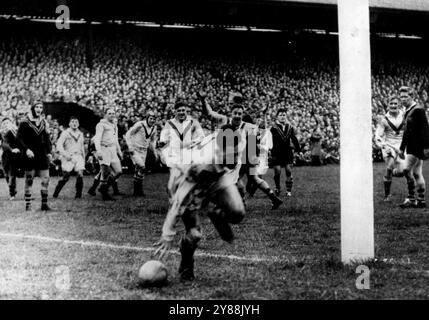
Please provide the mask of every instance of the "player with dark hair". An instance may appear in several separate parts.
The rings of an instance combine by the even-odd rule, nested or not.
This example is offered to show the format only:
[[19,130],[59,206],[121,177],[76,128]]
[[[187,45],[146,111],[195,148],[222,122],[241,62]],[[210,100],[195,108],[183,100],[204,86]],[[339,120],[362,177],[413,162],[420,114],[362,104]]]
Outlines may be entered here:
[[400,102],[398,96],[391,96],[389,99],[388,109],[385,116],[381,117],[376,129],[375,136],[376,145],[381,148],[383,158],[386,164],[386,172],[383,178],[385,195],[384,196],[384,201],[390,201],[391,197],[390,191],[392,182],[393,173],[396,163],[397,154],[396,150],[399,149],[401,144],[404,130],[404,115],[399,106]]
[[154,255],[162,258],[172,246],[176,233],[175,226],[180,217],[185,225],[186,232],[179,244],[181,255],[181,262],[179,268],[179,273],[182,280],[194,280],[194,253],[202,236],[198,211],[207,207],[210,202],[215,205],[208,213],[209,217],[223,240],[231,243],[235,237],[229,224],[236,224],[241,222],[245,214],[244,204],[236,185],[238,175],[240,156],[239,147],[242,136],[238,134],[233,125],[225,125],[214,135],[215,139],[208,139],[209,143],[202,152],[206,156],[211,153],[210,161],[189,165],[178,178],[178,187],[173,195],[171,205],[163,225],[161,240],[154,245],[158,247]]
[[1,126],[1,133],[2,143],[1,145],[3,150],[2,157],[2,162],[5,175],[6,182],[8,183],[10,200],[14,199],[17,193],[16,188],[16,180],[20,166],[21,162],[21,153],[19,141],[17,139],[17,127],[10,118],[7,117],[2,119]]
[[258,128],[256,125],[243,121],[244,109],[243,105],[237,104],[231,105],[231,118],[213,111],[205,99],[205,94],[200,91],[199,96],[203,105],[203,109],[208,116],[222,125],[228,124],[242,135],[242,145],[240,146],[241,158],[240,174],[237,182],[239,190],[243,198],[245,197],[244,176],[253,181],[248,184],[255,190],[259,188],[268,196],[272,203],[272,209],[276,209],[284,202],[277,197],[269,186],[267,182],[257,175],[257,167],[259,160],[257,153],[257,144]]
[[[402,141],[400,146],[401,156],[405,156],[404,174],[407,180],[408,190],[408,196],[401,205],[402,208],[416,207],[421,208],[426,208],[425,193],[425,180],[422,172],[423,160],[429,156],[429,128],[428,121],[425,110],[417,104],[413,97],[413,90],[408,87],[400,87],[400,99],[403,105],[406,109],[404,117],[405,126]],[[417,200],[415,195],[417,187]]]
[[57,198],[61,190],[68,181],[73,171],[77,173],[76,183],[75,187],[76,191],[75,198],[82,198],[83,180],[83,172],[85,168],[85,158],[84,135],[79,129],[79,120],[75,117],[71,117],[69,123],[69,128],[63,131],[57,141],[57,151],[59,152],[61,159],[61,165],[63,174],[62,179],[59,180],[52,197]]
[[125,139],[129,150],[132,155],[132,160],[135,167],[134,178],[134,196],[144,196],[143,184],[146,168],[146,162],[147,154],[149,149],[155,150],[155,146],[157,141],[157,128],[155,125],[155,120],[156,120],[154,112],[148,111],[146,114],[146,119],[142,121],[139,121],[130,128],[125,135]]
[[26,211],[32,210],[31,203],[33,179],[37,173],[41,179],[41,210],[44,211],[50,210],[48,203],[49,170],[49,166],[52,159],[51,153],[52,146],[47,128],[47,122],[42,118],[43,110],[43,102],[37,101],[31,105],[31,111],[26,118],[22,120],[18,127],[17,138],[20,144],[23,155],[23,165],[25,172],[25,195]]
[[[286,175],[286,195],[291,196],[293,184],[292,166],[294,158],[294,150],[300,152],[300,146],[297,138],[295,134],[295,129],[287,121],[287,113],[286,109],[279,109],[277,112],[277,119],[271,128],[271,132],[273,141],[273,147],[271,151],[271,165],[274,169],[274,179],[276,187],[276,194],[280,196],[281,190],[281,168],[284,167]],[[293,144],[294,148],[292,148],[291,143]]]

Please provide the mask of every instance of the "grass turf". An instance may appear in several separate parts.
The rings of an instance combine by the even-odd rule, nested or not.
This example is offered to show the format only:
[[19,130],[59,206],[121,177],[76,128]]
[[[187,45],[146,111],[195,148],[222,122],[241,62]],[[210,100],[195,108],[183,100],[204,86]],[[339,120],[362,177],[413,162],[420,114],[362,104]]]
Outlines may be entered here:
[[[392,188],[394,195],[392,203],[384,203],[382,179],[384,166],[377,163],[374,167],[375,249],[377,260],[370,263],[370,290],[356,289],[356,266],[343,266],[340,262],[340,221],[339,166],[311,167],[294,168],[294,193],[279,210],[271,211],[269,200],[259,191],[248,202],[247,216],[241,225],[233,226],[237,239],[232,245],[222,242],[207,218],[203,219],[204,237],[197,252],[216,254],[221,256],[208,256],[200,255],[196,257],[196,281],[180,283],[177,272],[180,256],[172,253],[166,263],[170,273],[168,286],[160,288],[140,288],[137,284],[137,273],[140,266],[151,258],[150,252],[131,248],[113,248],[5,236],[6,233],[48,237],[76,241],[99,242],[134,247],[149,248],[158,239],[167,208],[166,187],[167,174],[148,175],[145,181],[146,199],[129,196],[132,192],[132,177],[126,176],[120,180],[120,188],[126,195],[113,202],[102,202],[99,195],[92,197],[86,194],[82,200],[74,200],[74,180],[69,181],[57,200],[50,200],[51,212],[25,212],[22,197],[23,181],[19,178],[17,200],[8,201],[5,181],[0,196],[0,238],[0,246],[2,254],[0,261],[0,299],[252,299],[389,299],[404,298],[429,299],[429,257],[429,215],[427,209],[401,209],[396,206],[403,200],[406,190],[404,179],[395,179]],[[34,207],[40,207],[39,183],[36,179],[34,186]],[[229,259],[226,254],[250,258],[246,260]],[[58,179],[53,177],[49,188],[51,195]],[[85,191],[91,183],[90,178],[85,178]],[[271,172],[265,179],[273,186]],[[251,260],[260,256],[264,261]]]

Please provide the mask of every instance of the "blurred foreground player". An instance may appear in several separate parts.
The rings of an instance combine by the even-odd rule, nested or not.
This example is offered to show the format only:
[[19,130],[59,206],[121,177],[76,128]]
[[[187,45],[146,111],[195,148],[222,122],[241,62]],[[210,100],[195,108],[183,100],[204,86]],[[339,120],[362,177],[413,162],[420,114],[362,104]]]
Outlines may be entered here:
[[252,186],[253,193],[258,189],[264,192],[272,202],[272,209],[277,209],[284,202],[276,196],[266,181],[261,178],[257,173],[257,168],[259,161],[257,154],[257,145],[258,127],[255,125],[243,120],[244,114],[244,106],[241,104],[233,104],[231,107],[231,116],[229,117],[215,112],[206,101],[204,92],[199,92],[198,94],[202,104],[204,112],[213,120],[222,125],[228,124],[233,130],[241,135],[241,141],[239,146],[240,160],[240,171],[237,185],[241,195],[244,200],[245,194],[244,177],[247,176],[249,186]]
[[206,155],[211,152],[211,158],[205,163],[189,165],[182,175],[178,178],[179,182],[177,190],[173,196],[171,205],[163,225],[161,240],[155,244],[158,248],[155,252],[155,256],[163,257],[172,246],[176,232],[175,226],[180,217],[184,223],[186,232],[180,242],[181,262],[179,268],[179,273],[182,280],[194,280],[194,253],[202,236],[199,218],[197,211],[206,208],[210,202],[214,205],[208,212],[209,217],[223,240],[232,243],[234,236],[230,224],[237,224],[243,220],[245,213],[244,205],[236,184],[239,172],[239,146],[241,135],[236,134],[233,126],[227,125],[214,135],[213,143],[203,150]]
[[76,183],[75,187],[76,191],[75,198],[81,198],[83,186],[83,172],[85,168],[85,158],[84,135],[79,129],[79,120],[74,117],[70,117],[69,128],[62,132],[57,142],[57,150],[60,154],[62,171],[63,172],[62,179],[59,180],[52,197],[57,198],[61,190],[67,182],[74,170],[77,174]]

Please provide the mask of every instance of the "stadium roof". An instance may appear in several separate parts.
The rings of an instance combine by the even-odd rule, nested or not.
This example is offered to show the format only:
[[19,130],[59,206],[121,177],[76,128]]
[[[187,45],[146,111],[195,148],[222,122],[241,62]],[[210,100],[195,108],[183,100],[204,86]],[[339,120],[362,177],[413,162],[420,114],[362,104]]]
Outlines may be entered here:
[[[160,25],[179,24],[186,26],[201,26],[227,28],[238,27],[245,29],[251,27],[273,29],[293,33],[301,32],[307,30],[315,30],[321,32],[336,32],[338,28],[337,17],[337,0],[164,0],[124,0],[118,1],[90,0],[0,0],[0,15],[34,16],[40,18],[56,18],[55,9],[58,3],[66,3],[70,8],[71,18],[98,21],[116,21],[149,22]],[[371,26],[371,33],[381,33],[415,35],[429,38],[429,0],[370,0]]]
[[[425,11],[429,11],[429,0],[369,0],[370,7],[377,8],[381,8],[402,10]],[[285,2],[310,3],[316,4],[329,5],[336,5],[338,2],[338,0],[272,0],[270,1]]]

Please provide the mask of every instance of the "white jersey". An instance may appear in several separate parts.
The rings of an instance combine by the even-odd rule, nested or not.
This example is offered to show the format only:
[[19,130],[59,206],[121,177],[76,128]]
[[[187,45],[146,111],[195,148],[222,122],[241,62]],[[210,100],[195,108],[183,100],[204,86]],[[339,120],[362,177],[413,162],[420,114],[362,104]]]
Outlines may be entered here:
[[188,147],[196,143],[204,138],[204,133],[198,121],[189,117],[181,123],[174,118],[168,121],[161,132],[159,141],[167,144],[163,152],[164,159],[168,167],[179,165],[191,163],[191,157]]
[[156,141],[157,131],[156,126],[149,127],[146,121],[139,121],[132,126],[127,132],[125,136],[125,139],[130,150],[132,151],[136,150],[137,151],[145,151],[152,143],[152,147],[154,147],[153,145]]
[[391,145],[398,149],[400,147],[404,130],[404,115],[402,111],[399,111],[397,116],[393,117],[389,112],[383,118],[382,116],[376,128],[375,139],[377,144],[380,148],[386,143]]
[[84,137],[83,133],[79,130],[74,131],[69,128],[62,132],[57,142],[57,151],[63,156],[79,155],[83,157],[85,156]]

